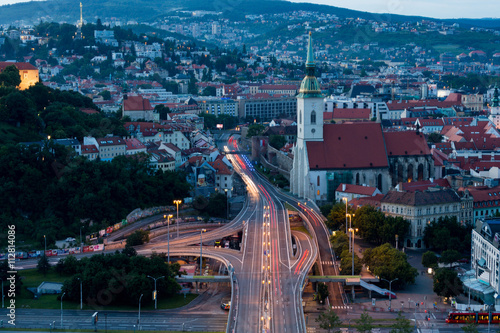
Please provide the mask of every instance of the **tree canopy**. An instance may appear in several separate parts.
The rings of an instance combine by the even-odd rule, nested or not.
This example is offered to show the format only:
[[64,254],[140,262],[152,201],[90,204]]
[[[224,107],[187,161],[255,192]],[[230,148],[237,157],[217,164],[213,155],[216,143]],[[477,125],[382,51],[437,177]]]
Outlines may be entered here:
[[456,271],[445,268],[440,269],[436,270],[433,280],[433,290],[437,295],[445,297],[449,297],[456,296],[460,295],[463,291],[463,285]]
[[375,276],[379,276],[387,280],[393,280],[397,278],[399,279],[393,283],[393,289],[397,289],[397,288],[407,284],[413,284],[417,275],[418,275],[417,269],[414,268],[408,263],[406,254],[394,248],[389,244],[387,243],[377,247],[365,250],[363,254],[363,263],[368,266],[370,270]]
[[424,236],[423,240],[427,247],[434,249],[438,251],[443,251],[452,248],[460,252],[469,252],[471,247],[471,226],[463,225],[458,222],[455,217],[446,217],[444,218],[440,218],[436,221],[431,221],[424,230]]
[[[158,277],[163,276],[166,277],[157,281],[158,298],[166,298],[176,293],[180,288],[174,277],[179,274],[180,264],[169,265],[166,261],[165,254],[154,254],[149,258],[141,256],[134,256],[130,257],[122,253],[116,253],[82,258],[75,262],[71,262],[71,270],[66,269],[69,257],[60,266],[59,271],[68,278],[63,285],[62,291],[65,292],[68,300],[80,301],[80,278],[83,286],[83,301],[87,304],[93,306],[102,306],[118,304],[136,305],[141,294],[151,295],[154,289],[154,281],[146,276]],[[142,304],[152,303],[151,297],[143,297]]]
[[395,244],[395,235],[399,235],[399,239],[403,240],[408,231],[410,226],[410,222],[400,217],[385,216],[384,213],[377,210],[372,206],[366,205],[357,210],[354,218],[355,226],[359,228],[359,232],[362,238],[370,243],[378,245],[386,243]]

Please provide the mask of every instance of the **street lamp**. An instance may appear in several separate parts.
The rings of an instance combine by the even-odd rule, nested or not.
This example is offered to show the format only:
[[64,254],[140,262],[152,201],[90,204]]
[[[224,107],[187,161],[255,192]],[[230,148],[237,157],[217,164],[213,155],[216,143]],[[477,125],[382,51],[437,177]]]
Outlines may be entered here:
[[81,310],[83,309],[82,296],[82,282],[81,278],[77,278],[80,282],[80,304]]
[[202,274],[202,233],[207,231],[205,230],[207,229],[201,229],[200,234],[200,277]]
[[[354,229],[353,228],[349,228],[349,232],[352,232],[352,276],[354,276],[354,241],[354,232],[357,232],[358,230],[358,228]],[[355,292],[354,289],[354,285],[352,285],[352,297],[354,301]]]
[[170,214],[169,213],[168,218],[167,215],[164,215],[164,219],[167,218],[167,225],[168,235],[167,245],[168,263],[170,264],[169,244],[170,242],[170,231],[169,233],[170,227],[169,229],[170,223],[170,218],[174,217],[172,216],[174,215]]
[[346,226],[346,234],[348,233],[347,220],[347,210],[348,198],[346,197],[342,197],[342,200],[345,201],[346,205],[345,214],[346,214],[346,218],[345,222]]
[[143,295],[142,293],[139,299],[139,305],[138,320],[138,329],[140,332],[140,316],[141,302]]
[[173,203],[176,204],[177,210],[177,220],[176,218],[177,239],[179,236],[179,204],[183,203],[182,202],[181,200],[174,200]]
[[2,308],[4,308],[4,291],[3,280],[1,281],[2,293]]
[[230,219],[229,218],[229,213],[228,198],[228,189],[226,189],[228,188],[224,189],[226,197],[226,220]]
[[156,284],[157,280],[158,280],[165,277],[166,276],[163,276],[156,278],[153,277],[148,275],[148,277],[154,280],[154,292],[155,308],[156,311],[157,307],[157,288]]
[[396,278],[392,280],[389,281],[389,280],[382,278],[379,277],[379,279],[385,281],[389,283],[389,309],[392,310],[391,304],[392,296],[392,290],[391,286],[394,281],[398,280],[398,278]]
[[491,308],[495,306],[494,304],[489,304],[488,307],[488,313],[489,311],[488,318],[488,333],[490,333],[490,329],[491,317]]
[[63,298],[65,294],[64,292],[61,297],[61,330],[63,327]]
[[[349,228],[352,228],[352,217],[356,216],[354,215],[356,214],[347,214],[346,212],[346,216],[350,217],[349,218]],[[353,248],[353,244],[351,247],[351,241],[349,241],[349,252],[351,252],[351,250],[355,250]],[[352,240],[352,245],[354,241],[355,240]],[[350,239],[350,235],[349,233],[349,237]]]

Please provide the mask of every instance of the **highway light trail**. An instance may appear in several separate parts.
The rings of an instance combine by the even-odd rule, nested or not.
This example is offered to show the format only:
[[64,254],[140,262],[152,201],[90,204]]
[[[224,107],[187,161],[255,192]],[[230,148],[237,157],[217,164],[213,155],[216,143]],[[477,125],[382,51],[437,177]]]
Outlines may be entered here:
[[306,257],[307,258],[309,254],[309,250],[306,249],[304,253],[302,255],[300,260],[295,269],[294,274],[300,274],[302,266],[303,266],[306,261]]

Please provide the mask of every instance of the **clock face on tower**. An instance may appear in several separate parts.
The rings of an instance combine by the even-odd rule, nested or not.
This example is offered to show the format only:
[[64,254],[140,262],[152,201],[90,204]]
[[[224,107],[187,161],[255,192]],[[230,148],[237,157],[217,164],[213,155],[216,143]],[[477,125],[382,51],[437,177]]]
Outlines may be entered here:
[[310,130],[312,131],[310,132],[315,133],[316,130],[314,128]]

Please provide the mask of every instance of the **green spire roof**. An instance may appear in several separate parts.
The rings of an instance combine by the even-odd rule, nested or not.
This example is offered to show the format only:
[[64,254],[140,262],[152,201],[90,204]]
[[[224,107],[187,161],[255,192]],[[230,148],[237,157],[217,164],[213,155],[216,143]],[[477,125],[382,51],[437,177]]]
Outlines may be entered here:
[[309,40],[307,53],[306,68],[306,76],[303,80],[300,87],[299,94],[297,97],[302,98],[320,98],[324,96],[322,96],[320,86],[315,76],[315,66],[311,32],[309,34]]

